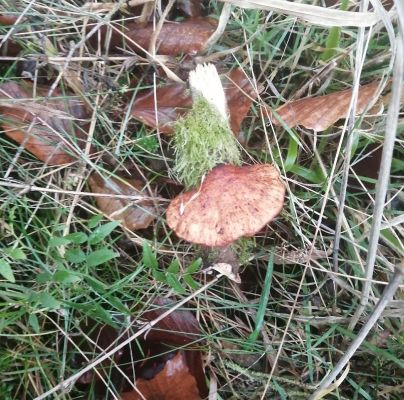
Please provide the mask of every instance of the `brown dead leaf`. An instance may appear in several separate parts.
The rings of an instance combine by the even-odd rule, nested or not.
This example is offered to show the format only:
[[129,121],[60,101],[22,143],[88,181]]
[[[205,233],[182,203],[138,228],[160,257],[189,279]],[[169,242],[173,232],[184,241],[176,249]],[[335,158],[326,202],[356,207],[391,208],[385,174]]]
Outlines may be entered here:
[[[184,53],[194,55],[199,53],[204,50],[207,41],[216,28],[217,24],[215,21],[209,18],[191,18],[178,22],[166,21],[163,26],[159,35],[156,41],[156,54],[163,55],[176,56]],[[111,39],[107,44],[110,51],[118,52],[122,49],[129,49],[137,53],[143,49],[148,51],[155,28],[154,24],[150,23],[145,26],[141,26],[136,22],[131,22],[126,24],[122,31],[131,41],[127,39],[116,30],[111,30]],[[109,28],[103,25],[100,30],[100,43],[105,44],[108,34]],[[90,40],[95,48],[98,44],[98,38],[96,34]]]
[[6,82],[0,86],[0,124],[7,136],[23,146],[40,160],[51,165],[58,165],[68,163],[77,159],[78,149],[84,147],[88,125],[88,114],[82,102],[64,95],[56,89],[50,98],[45,100],[49,88],[41,86],[35,88],[37,98],[33,99],[33,83],[24,81],[20,85],[13,82]]
[[15,24],[18,18],[17,16],[11,15],[0,14],[0,25],[10,26]]
[[[157,213],[153,201],[149,199],[141,199],[146,196],[142,190],[144,186],[140,180],[130,179],[132,180],[119,180],[112,177],[105,179],[95,172],[90,175],[88,180],[91,190],[95,193],[104,193],[111,196],[101,197],[96,197],[97,204],[101,211],[110,218],[116,220],[120,220],[125,227],[132,231],[139,229],[144,229],[148,227],[156,217]],[[113,195],[124,196],[134,196],[137,198],[133,200],[121,198],[114,198]]]
[[[183,345],[191,343],[199,339],[201,334],[199,323],[194,316],[191,311],[185,310],[180,310],[172,313],[162,320],[157,323],[145,336],[146,340],[155,342],[159,342],[172,345]],[[141,318],[150,321],[154,320],[167,310],[172,303],[170,300],[163,298],[157,298],[154,302],[155,308],[142,314]]]
[[[154,128],[159,127],[160,132],[165,133],[172,133],[172,123],[176,121],[179,117],[185,115],[187,111],[192,107],[192,98],[184,85],[178,84],[169,85],[157,88],[155,93],[153,89],[141,92],[136,98],[132,106],[131,114],[134,118],[138,119],[146,125]],[[157,105],[157,114],[156,112]]]
[[[352,89],[345,90],[322,96],[304,98],[285,104],[276,110],[277,113],[287,126],[291,128],[300,125],[318,132],[323,131],[331,126],[340,119],[346,117],[351,99],[352,93]],[[357,115],[363,113],[367,107],[374,99],[379,82],[373,82],[359,88],[358,99],[356,109]],[[270,118],[275,125],[281,125],[274,115]]]
[[[152,89],[149,89],[140,93],[135,100],[132,106],[131,115],[145,124],[153,128],[159,127],[160,132],[165,133],[172,133],[173,128],[172,125],[177,119],[186,114],[188,110],[192,107],[192,97],[185,85],[177,84],[173,84]],[[224,87],[230,115],[230,125],[235,135],[238,135],[242,122],[246,116],[257,94],[253,87],[241,69],[237,69],[230,72],[224,80]]]
[[[6,42],[1,45],[0,50],[0,56],[7,57],[15,57],[19,54],[22,49],[20,45],[11,39],[8,39]],[[18,17],[14,15],[10,15],[0,14],[0,25],[7,26],[11,26],[15,24],[18,19]]]
[[142,393],[143,397],[138,394],[137,391],[127,392],[122,394],[122,400],[142,400],[145,398],[148,400],[200,400],[201,398],[195,378],[190,372],[183,351],[180,351],[171,359],[167,361],[162,371],[158,373],[155,377],[149,380],[140,378],[136,379],[136,386],[139,392]]
[[243,121],[247,115],[253,102],[257,97],[257,92],[251,84],[250,81],[245,74],[242,69],[235,69],[230,72],[228,78],[228,82],[223,83],[230,115],[230,126],[235,135],[238,135]]

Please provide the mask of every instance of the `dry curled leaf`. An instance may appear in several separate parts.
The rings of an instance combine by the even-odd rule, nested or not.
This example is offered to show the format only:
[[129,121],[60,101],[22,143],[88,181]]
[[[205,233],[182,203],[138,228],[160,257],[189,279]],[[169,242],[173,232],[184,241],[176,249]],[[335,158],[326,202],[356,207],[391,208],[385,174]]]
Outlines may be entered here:
[[[345,90],[322,96],[304,98],[285,104],[276,110],[276,112],[287,126],[291,128],[300,125],[318,132],[323,131],[331,126],[340,119],[346,117],[348,112],[352,94],[352,89]],[[364,112],[368,105],[374,101],[374,97],[378,89],[379,82],[373,82],[359,88],[356,112],[358,115]],[[280,125],[277,119],[273,114],[271,118],[273,124]]]
[[[195,378],[190,371],[183,351],[180,351],[171,359],[166,362],[162,371],[156,374],[153,378],[148,380],[140,378],[136,379],[136,383],[137,391],[127,392],[122,394],[122,400],[142,400],[145,398],[148,400],[200,400],[201,398]],[[138,395],[138,390],[142,395]]]
[[[184,53],[194,55],[199,53],[204,50],[208,39],[215,30],[217,25],[215,21],[209,18],[192,18],[177,22],[165,21],[156,41],[156,54],[163,55],[176,56]],[[103,26],[100,30],[100,43],[106,45],[110,51],[118,52],[122,49],[129,49],[138,53],[143,50],[148,50],[156,27],[152,23],[142,26],[135,22],[131,22],[126,24],[123,29],[120,28],[123,34],[121,34],[116,30]],[[93,46],[98,46],[98,38],[96,34],[90,40]],[[109,29],[111,34],[110,43],[107,39]]]
[[[142,190],[143,186],[142,182],[134,179],[128,180],[114,178],[112,177],[105,179],[95,172],[90,175],[88,180],[91,190],[95,193],[102,193],[110,196],[97,196],[96,199],[97,204],[101,211],[110,218],[116,220],[120,220],[125,227],[130,230],[134,230],[147,228],[157,216],[157,211],[153,201],[147,198]],[[126,196],[129,198],[121,198]]]
[[59,165],[75,161],[86,141],[86,134],[88,127],[88,113],[82,102],[63,94],[56,89],[50,98],[46,98],[49,88],[41,86],[35,86],[36,97],[33,98],[34,89],[32,83],[26,82],[19,84],[12,82],[6,82],[0,86],[0,124],[5,134],[36,156],[38,159],[51,165]]
[[[173,130],[173,123],[187,112],[192,106],[192,97],[185,85],[177,84],[172,84],[141,92],[136,98],[132,106],[131,115],[145,124],[153,128],[158,127],[161,133],[171,133]],[[238,135],[242,122],[246,116],[257,93],[246,76],[241,69],[237,69],[230,72],[227,77],[223,79],[224,83],[224,88],[230,116],[230,125],[235,135]]]
[[209,172],[199,188],[181,194],[172,200],[167,210],[167,224],[174,230],[178,236],[190,242],[210,246],[224,246],[243,236],[252,236],[279,214],[283,207],[285,188],[275,167],[268,164],[237,167],[232,165],[221,165]]

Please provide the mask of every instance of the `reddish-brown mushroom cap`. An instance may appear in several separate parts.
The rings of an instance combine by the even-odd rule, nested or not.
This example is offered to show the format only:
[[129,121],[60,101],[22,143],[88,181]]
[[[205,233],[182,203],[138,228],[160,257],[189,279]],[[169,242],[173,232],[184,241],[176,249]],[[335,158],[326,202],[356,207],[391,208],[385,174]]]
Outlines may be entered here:
[[275,167],[268,164],[263,165],[243,166],[224,165],[216,167],[207,175],[200,188],[183,193],[172,200],[167,211],[167,224],[174,230],[178,236],[190,242],[210,246],[224,246],[243,236],[252,236],[279,214],[284,202],[285,188]]

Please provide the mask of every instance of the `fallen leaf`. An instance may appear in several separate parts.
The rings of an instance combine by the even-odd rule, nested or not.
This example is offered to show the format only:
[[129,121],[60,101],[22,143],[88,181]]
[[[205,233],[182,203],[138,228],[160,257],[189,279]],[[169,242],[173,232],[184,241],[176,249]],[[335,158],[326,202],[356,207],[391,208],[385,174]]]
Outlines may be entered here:
[[[195,55],[204,50],[207,41],[211,35],[216,29],[217,23],[213,20],[209,18],[192,18],[177,22],[165,21],[156,42],[156,54],[163,55],[176,56],[182,54],[188,54]],[[95,48],[100,43],[106,43],[108,47],[110,51],[118,52],[126,48],[138,53],[142,50],[148,50],[150,45],[155,28],[154,24],[150,23],[143,27],[134,21],[126,24],[122,31],[130,40],[128,40],[116,30],[111,30],[107,26],[100,27],[100,39],[95,35],[89,40]],[[109,30],[111,34],[110,42],[106,42]],[[137,45],[133,44],[134,41]]]
[[[194,316],[189,310],[179,310],[170,314],[165,318],[157,323],[145,336],[145,340],[156,342],[160,342],[172,345],[185,345],[196,341],[201,338],[201,333],[199,323]],[[141,318],[150,321],[158,317],[167,310],[172,303],[170,300],[163,298],[157,298],[154,303],[155,308],[149,310],[142,314]]]
[[184,85],[178,84],[166,85],[168,86],[158,87],[155,92],[153,89],[141,92],[136,98],[132,106],[131,115],[145,124],[153,128],[159,127],[160,132],[165,133],[172,133],[172,123],[185,114],[192,106],[192,97]]
[[226,96],[230,117],[230,125],[233,132],[237,135],[240,131],[241,125],[248,113],[253,102],[258,96],[257,90],[251,85],[250,81],[241,68],[232,70],[224,83],[224,88]]
[[15,24],[18,18],[17,16],[11,15],[0,14],[0,25],[10,26]]
[[[133,104],[131,110],[131,115],[148,126],[154,128],[158,127],[161,133],[172,133],[173,129],[173,123],[180,117],[185,115],[192,106],[192,97],[185,85],[177,84],[172,84],[140,92]],[[231,127],[235,135],[238,135],[242,122],[246,116],[257,94],[250,82],[241,69],[237,69],[230,72],[224,80],[224,88],[229,110]]]
[[[16,57],[20,53],[22,49],[20,45],[10,38],[6,42],[1,45],[0,50],[0,56],[7,57]],[[10,15],[0,14],[0,25],[7,26],[11,26],[15,24],[18,20],[18,16]],[[0,60],[0,63],[7,62]],[[0,41],[1,43],[1,38]]]
[[[331,126],[340,119],[347,117],[352,94],[352,88],[326,95],[314,97],[308,97],[287,103],[276,110],[276,112],[287,126],[291,128],[300,125],[318,132],[323,131]],[[368,105],[372,102],[378,88],[379,82],[373,82],[359,88],[356,110],[357,115],[363,113]],[[270,118],[275,125],[281,125],[273,114]]]
[[[97,204],[101,211],[111,219],[122,221],[122,224],[128,229],[132,231],[139,229],[144,229],[148,227],[157,216],[157,211],[152,200],[147,199],[142,189],[144,186],[140,180],[131,179],[129,180],[122,180],[112,177],[105,179],[95,171],[89,177],[88,181],[92,192],[105,194],[110,196],[97,196],[96,199]],[[114,197],[115,196],[128,196],[128,198]]]
[[50,165],[58,165],[68,163],[77,159],[77,154],[84,145],[88,126],[88,114],[82,102],[62,94],[59,90],[55,90],[50,98],[46,99],[49,88],[37,85],[35,89],[37,98],[33,98],[34,89],[32,83],[24,81],[20,84],[12,82],[6,82],[0,86],[0,111],[1,117],[0,124],[7,136],[23,146],[40,160]]
[[[382,157],[383,147],[380,143],[372,143],[367,146],[365,150],[361,149],[360,161],[357,162],[353,161],[351,167],[352,170],[355,174],[351,174],[349,178],[349,184],[353,186],[357,189],[363,190],[363,186],[368,189],[374,189],[378,176]],[[367,197],[369,193],[363,193]],[[369,178],[367,179],[361,179],[360,177]],[[354,175],[357,174],[358,178]]]
[[183,351],[179,351],[174,357],[166,362],[163,370],[150,380],[140,378],[136,379],[136,386],[138,390],[142,395],[141,397],[137,391],[127,392],[122,394],[122,400],[142,400],[145,398],[148,400],[200,400],[201,398],[195,378],[190,371]]

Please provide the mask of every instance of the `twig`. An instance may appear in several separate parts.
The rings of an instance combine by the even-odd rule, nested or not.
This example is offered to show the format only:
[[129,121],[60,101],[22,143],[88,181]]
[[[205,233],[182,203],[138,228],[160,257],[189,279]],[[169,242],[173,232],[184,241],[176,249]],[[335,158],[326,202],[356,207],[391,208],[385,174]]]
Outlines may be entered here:
[[399,286],[404,275],[404,260],[396,266],[394,274],[378,303],[370,316],[359,332],[357,336],[345,353],[331,372],[320,384],[316,391],[309,397],[309,400],[315,400],[320,392],[329,387],[339,374],[345,367],[367,336],[369,332],[375,324],[388,304],[392,299],[396,291]]
[[210,36],[205,45],[205,49],[208,49],[214,45],[220,38],[223,34],[226,28],[231,12],[231,4],[226,2],[223,6],[219,20],[218,26],[217,27],[214,33]]
[[156,45],[157,39],[161,32],[163,25],[165,22],[168,14],[173,6],[175,2],[175,0],[169,0],[169,1],[163,12],[154,32],[153,33],[150,42],[149,48],[148,50],[150,54],[154,57],[156,56]]

